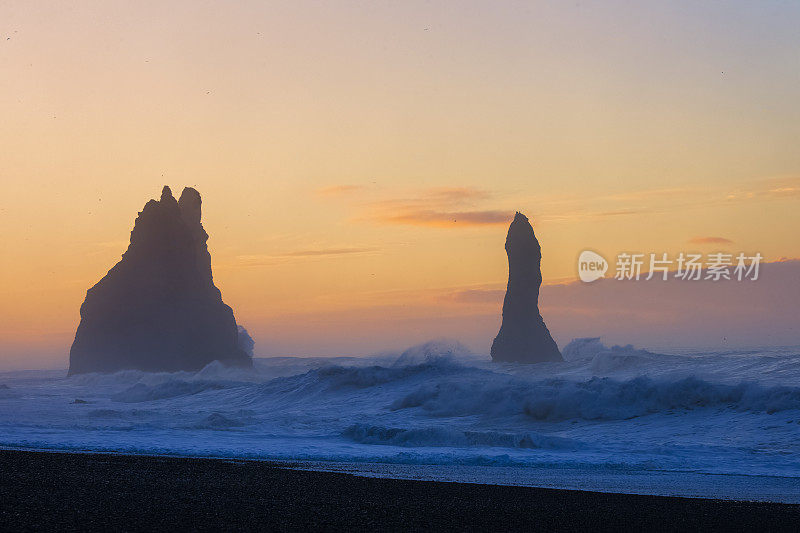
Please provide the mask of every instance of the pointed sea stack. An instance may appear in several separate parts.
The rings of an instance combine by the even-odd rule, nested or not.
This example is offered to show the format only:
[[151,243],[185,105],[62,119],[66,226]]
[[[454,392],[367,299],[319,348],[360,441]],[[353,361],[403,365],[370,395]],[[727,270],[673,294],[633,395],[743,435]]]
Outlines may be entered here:
[[541,269],[541,248],[527,217],[517,212],[508,232],[505,247],[508,256],[509,272],[507,291],[504,299],[502,326],[491,347],[492,361],[505,362],[532,363],[563,360],[558,348],[543,320],[538,307],[539,290],[542,282]]
[[90,288],[80,309],[81,319],[70,352],[70,375],[91,372],[112,372],[125,369],[149,371],[195,371],[216,360],[228,365],[246,367],[252,366],[252,360],[238,344],[238,331],[232,309],[222,301],[221,294],[212,280],[211,259],[206,243],[208,236],[201,223],[201,197],[193,188],[185,188],[178,202],[166,185],[159,201],[150,200],[139,214],[131,234],[130,245],[120,261],[94,286]]

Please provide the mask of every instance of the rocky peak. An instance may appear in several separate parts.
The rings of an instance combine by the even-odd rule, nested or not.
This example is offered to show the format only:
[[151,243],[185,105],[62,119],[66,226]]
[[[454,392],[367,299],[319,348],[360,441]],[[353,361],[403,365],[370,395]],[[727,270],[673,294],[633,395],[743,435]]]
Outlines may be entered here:
[[538,306],[539,292],[542,280],[541,273],[541,249],[528,218],[518,211],[508,229],[505,247],[508,256],[509,272],[507,288],[503,306],[503,320],[501,328],[492,345],[491,352],[494,361],[521,362],[561,361],[562,357],[541,316]]
[[231,308],[223,303],[220,292],[213,283],[210,256],[206,243],[208,236],[201,223],[201,197],[195,189],[187,188],[182,192],[180,202],[176,201],[169,187],[165,185],[159,201],[150,200],[139,214],[132,231],[130,245],[120,261],[89,291],[81,308],[81,320],[70,354],[70,374],[85,372],[106,372],[128,369],[156,371],[196,370],[215,360],[238,366],[250,366],[252,361],[238,345],[238,330]]

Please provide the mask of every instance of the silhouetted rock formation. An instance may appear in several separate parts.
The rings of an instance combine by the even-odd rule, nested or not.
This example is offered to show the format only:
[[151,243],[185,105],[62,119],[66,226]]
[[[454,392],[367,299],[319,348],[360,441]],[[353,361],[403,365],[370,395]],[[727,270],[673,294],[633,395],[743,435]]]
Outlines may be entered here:
[[216,360],[229,365],[250,367],[253,361],[239,345],[237,325],[231,308],[223,303],[220,292],[213,283],[210,256],[206,243],[208,236],[201,223],[201,197],[193,188],[185,188],[178,202],[168,187],[164,186],[160,201],[150,200],[136,219],[128,249],[117,264],[96,285],[89,289],[80,310],[81,318],[70,353],[69,375],[90,372],[112,372],[124,369],[151,371],[197,370]]
[[507,362],[534,363],[548,361],[563,361],[562,357],[542,318],[538,306],[539,290],[542,282],[541,269],[541,248],[527,217],[517,212],[508,232],[505,247],[508,256],[509,268],[509,278],[503,308],[503,319],[501,328],[491,347],[491,356],[494,361]]

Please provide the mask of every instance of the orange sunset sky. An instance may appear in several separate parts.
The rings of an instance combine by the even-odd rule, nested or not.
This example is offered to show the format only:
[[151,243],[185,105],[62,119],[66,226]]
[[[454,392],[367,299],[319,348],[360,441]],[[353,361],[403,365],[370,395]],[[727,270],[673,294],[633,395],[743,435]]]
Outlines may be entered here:
[[[576,335],[604,335],[612,342],[681,346],[732,338],[721,329],[705,337],[696,324],[677,321],[683,300],[667,302],[630,289],[621,305],[575,281],[577,255],[587,247],[612,258],[619,252],[759,252],[769,261],[800,257],[800,2],[756,2],[253,2],[160,1],[0,2],[0,367],[65,366],[85,293],[124,253],[136,213],[168,183],[177,194],[188,185],[200,190],[216,282],[239,321],[255,336],[257,355],[360,355],[440,337],[455,338],[484,354],[497,331],[507,270],[503,241],[515,209],[530,216],[542,245],[545,284],[567,284],[542,293],[542,309],[561,347]],[[724,296],[756,304],[766,324],[737,338],[739,344],[800,343],[796,328],[781,318],[796,311],[800,268],[784,260],[786,285],[763,283],[765,293]],[[724,329],[731,311],[705,301],[706,320]],[[613,321],[603,308],[628,307],[631,314]],[[688,291],[684,305],[697,307]],[[778,293],[787,300],[771,306]]]

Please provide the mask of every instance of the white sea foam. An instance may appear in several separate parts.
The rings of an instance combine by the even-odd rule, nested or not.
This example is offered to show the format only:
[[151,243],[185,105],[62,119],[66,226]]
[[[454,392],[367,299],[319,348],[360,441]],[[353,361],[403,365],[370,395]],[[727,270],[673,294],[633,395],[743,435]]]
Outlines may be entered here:
[[[534,479],[545,468],[636,473],[663,472],[777,477],[796,480],[800,495],[800,353],[795,349],[658,354],[628,346],[604,346],[599,339],[577,339],[563,349],[567,362],[532,365],[495,364],[453,342],[428,343],[399,353],[363,358],[259,358],[251,372],[212,364],[201,371],[151,374],[133,371],[65,377],[62,371],[0,373],[0,445],[149,453],[164,453],[366,464],[485,466],[515,468],[514,479]],[[759,482],[742,485],[756,492]]]

